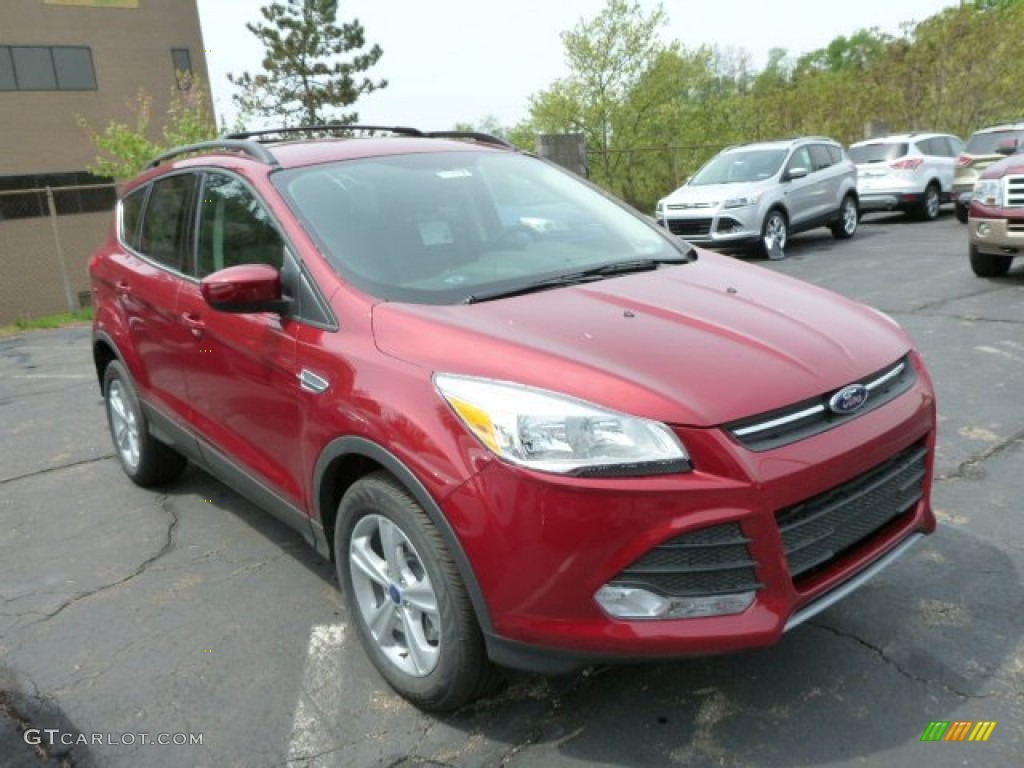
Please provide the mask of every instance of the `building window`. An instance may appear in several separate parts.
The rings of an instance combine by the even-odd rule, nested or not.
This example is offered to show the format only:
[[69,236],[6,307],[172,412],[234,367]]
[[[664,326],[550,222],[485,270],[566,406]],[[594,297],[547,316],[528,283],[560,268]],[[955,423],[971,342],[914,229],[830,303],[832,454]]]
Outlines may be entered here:
[[91,51],[89,47],[63,46],[0,46],[0,90],[22,90],[29,91],[52,90],[96,90],[97,86]]
[[191,62],[190,51],[186,48],[171,49],[172,61],[179,90],[188,90],[191,86],[193,72]]
[[83,171],[74,172],[9,176],[0,176],[0,220],[43,217],[50,214],[45,191],[46,186],[52,188],[57,215],[64,215],[108,211],[116,204],[116,191],[112,180]]

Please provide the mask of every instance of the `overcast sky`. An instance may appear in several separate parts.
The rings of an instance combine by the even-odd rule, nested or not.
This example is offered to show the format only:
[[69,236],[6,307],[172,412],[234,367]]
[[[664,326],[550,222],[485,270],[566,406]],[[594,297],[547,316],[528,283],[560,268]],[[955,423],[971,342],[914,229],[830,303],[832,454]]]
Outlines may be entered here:
[[[390,86],[360,99],[356,106],[363,124],[410,125],[426,129],[449,129],[457,122],[476,123],[491,114],[507,127],[528,116],[528,98],[567,73],[559,33],[572,27],[582,18],[594,18],[604,5],[603,0],[360,0],[340,0],[339,20],[360,19],[368,42],[381,45],[383,55],[371,74],[376,79],[387,78]],[[665,41],[676,39],[689,48],[707,44],[750,51],[756,66],[763,65],[769,48],[784,47],[794,56],[822,47],[839,35],[849,35],[861,28],[877,27],[895,34],[901,22],[923,19],[958,2],[947,0],[756,0],[664,0],[670,23],[663,33]],[[260,19],[258,9],[269,0],[198,0],[217,114],[234,115],[227,72],[258,71],[263,49],[244,23]],[[648,10],[656,5],[650,0],[640,0]]]

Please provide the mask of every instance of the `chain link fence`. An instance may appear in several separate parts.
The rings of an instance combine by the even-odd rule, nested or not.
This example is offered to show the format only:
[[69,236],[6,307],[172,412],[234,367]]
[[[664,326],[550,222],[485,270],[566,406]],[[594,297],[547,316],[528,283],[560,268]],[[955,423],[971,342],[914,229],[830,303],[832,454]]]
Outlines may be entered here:
[[111,212],[116,200],[115,184],[92,184],[88,185],[0,191],[0,324],[82,309],[91,305],[87,266],[89,258],[105,237],[111,224]]

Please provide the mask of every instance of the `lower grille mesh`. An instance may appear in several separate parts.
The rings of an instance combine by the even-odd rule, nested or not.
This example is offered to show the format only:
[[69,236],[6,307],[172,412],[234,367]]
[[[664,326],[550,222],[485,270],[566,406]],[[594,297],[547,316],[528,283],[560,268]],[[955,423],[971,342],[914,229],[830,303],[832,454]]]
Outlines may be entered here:
[[807,501],[780,511],[776,515],[793,580],[811,576],[891,522],[908,512],[923,498],[927,451],[925,444],[916,444],[859,477]]
[[669,539],[647,553],[617,575],[611,584],[616,586],[642,588],[669,597],[721,595],[755,590],[761,587],[755,576],[755,562],[751,556],[746,538],[738,524],[730,523],[705,528]]

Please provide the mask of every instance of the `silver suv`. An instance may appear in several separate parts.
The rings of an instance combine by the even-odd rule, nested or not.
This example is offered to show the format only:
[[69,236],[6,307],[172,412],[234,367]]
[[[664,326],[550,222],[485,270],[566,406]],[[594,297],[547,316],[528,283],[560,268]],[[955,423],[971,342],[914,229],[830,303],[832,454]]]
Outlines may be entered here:
[[958,156],[963,148],[962,140],[951,134],[916,132],[890,135],[863,141],[850,145],[849,153],[858,170],[858,189],[861,210],[904,210],[927,222],[939,218],[942,203],[950,201]]
[[857,169],[840,144],[828,138],[808,137],[790,140],[753,143],[727,148],[714,157],[683,185],[657,204],[656,219],[663,226],[694,244],[723,249],[756,250],[770,256],[773,247],[784,248],[790,234],[828,225],[835,237],[843,239],[854,236],[858,223]]

